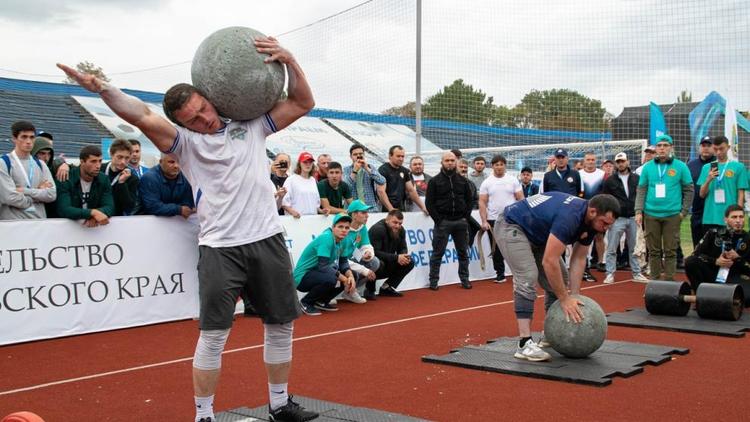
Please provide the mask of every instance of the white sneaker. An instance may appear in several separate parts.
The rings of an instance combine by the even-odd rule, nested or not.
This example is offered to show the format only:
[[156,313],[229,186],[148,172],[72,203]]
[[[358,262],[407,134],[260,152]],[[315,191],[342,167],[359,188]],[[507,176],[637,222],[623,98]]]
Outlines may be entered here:
[[351,293],[343,292],[342,295],[342,299],[358,304],[363,304],[367,302],[366,298],[365,300],[356,290]]
[[542,331],[541,336],[538,343],[537,344],[540,348],[544,348],[552,346],[551,345],[546,339],[545,334],[544,336],[544,331]]
[[603,284],[613,284],[614,282],[614,275],[612,274],[607,274],[603,282]]
[[333,306],[337,305],[337,299],[331,299],[329,302],[329,304]]
[[634,282],[641,283],[649,283],[650,281],[647,277],[640,273],[638,274],[634,274],[632,278],[633,283]]
[[523,347],[518,347],[514,355],[515,358],[522,359],[535,362],[544,361],[550,361],[551,355],[544,351],[530,338]]

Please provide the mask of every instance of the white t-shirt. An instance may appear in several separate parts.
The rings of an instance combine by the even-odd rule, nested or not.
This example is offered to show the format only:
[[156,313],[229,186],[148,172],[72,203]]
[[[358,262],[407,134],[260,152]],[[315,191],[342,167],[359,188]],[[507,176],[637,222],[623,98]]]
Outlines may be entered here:
[[[414,175],[412,172],[412,181],[416,188],[417,184],[417,183],[421,182],[425,180],[425,176],[424,173],[419,175]],[[422,211],[420,207],[415,202],[411,202],[411,206],[410,211],[415,212],[420,212]],[[418,195],[424,205],[425,201],[425,197],[422,193],[422,195]],[[419,191],[418,189],[418,193],[420,193]]]
[[515,195],[516,192],[522,192],[522,188],[518,179],[506,173],[503,177],[498,178],[492,173],[483,181],[479,189],[479,195],[488,194],[488,209],[487,216],[488,220],[496,220],[499,215],[504,211],[505,207],[517,201]]
[[630,173],[624,174],[617,172],[618,176],[621,180],[623,184],[626,196],[629,196],[629,190],[628,181]]
[[92,182],[88,182],[83,180],[84,179],[80,179],[80,183],[82,191],[82,208],[84,209],[88,209],[88,201],[90,197],[90,191],[92,184]]
[[579,172],[583,186],[584,196],[585,199],[589,199],[595,195],[601,192],[605,174],[606,173],[602,170],[598,168],[591,172],[587,172],[585,169],[580,171]]
[[274,197],[275,189],[268,172],[265,137],[274,131],[269,115],[265,115],[250,121],[229,122],[225,128],[214,134],[201,134],[177,126],[177,135],[169,152],[175,155],[180,163],[182,171],[192,186],[200,225],[199,244],[212,247],[228,247],[242,245],[262,240],[283,232]]
[[305,178],[295,173],[286,179],[283,186],[288,190],[282,201],[282,206],[289,206],[298,212],[302,215],[316,215],[320,206],[320,195],[317,186],[316,180],[312,177]]

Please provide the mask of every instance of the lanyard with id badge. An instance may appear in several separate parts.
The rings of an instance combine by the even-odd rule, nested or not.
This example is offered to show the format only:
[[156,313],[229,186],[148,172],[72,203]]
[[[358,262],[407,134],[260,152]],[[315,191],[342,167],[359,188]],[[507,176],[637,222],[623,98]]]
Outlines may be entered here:
[[[10,155],[11,155],[23,174],[25,179],[27,189],[33,189],[34,167],[34,161],[33,157],[29,157],[28,161],[29,163],[29,167],[27,172],[18,156],[14,150]],[[36,212],[36,209],[33,203],[30,207],[24,210],[26,212]]]
[[666,173],[668,165],[667,164],[661,165],[663,164],[657,164],[657,169],[659,177],[659,182],[655,184],[655,198],[659,199],[666,198],[666,186],[663,179],[665,173]]
[[[725,191],[723,187],[723,179],[727,169],[729,163],[727,162],[719,175],[716,179],[716,188],[714,191],[714,203],[719,204],[724,204],[726,201]],[[715,163],[718,170],[718,164],[718,162],[711,163],[712,170]]]

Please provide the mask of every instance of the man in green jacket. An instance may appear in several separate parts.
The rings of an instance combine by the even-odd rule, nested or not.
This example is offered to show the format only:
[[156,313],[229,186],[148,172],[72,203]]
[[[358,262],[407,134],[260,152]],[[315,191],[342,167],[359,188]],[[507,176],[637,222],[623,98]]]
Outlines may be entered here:
[[114,203],[111,188],[107,176],[100,172],[102,161],[102,153],[100,148],[96,146],[84,146],[79,154],[80,165],[71,169],[69,179],[64,182],[57,181],[57,213],[59,217],[77,220],[85,219],[84,226],[93,227],[109,224],[109,218],[114,212]]
[[[691,205],[694,193],[693,181],[689,169],[685,163],[672,155],[672,138],[665,134],[656,138],[656,157],[643,166],[637,190],[635,209],[636,224],[640,225],[645,220],[645,234],[648,250],[650,275],[652,279],[659,278],[663,272],[666,279],[673,280],[676,269],[676,250],[680,243],[680,226],[682,219],[686,216]],[[662,254],[664,260],[662,265]]]

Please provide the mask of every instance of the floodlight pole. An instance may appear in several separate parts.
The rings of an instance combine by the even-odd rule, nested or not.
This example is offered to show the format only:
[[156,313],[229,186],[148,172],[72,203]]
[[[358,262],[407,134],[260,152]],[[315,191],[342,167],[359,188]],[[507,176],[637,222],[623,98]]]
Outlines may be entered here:
[[421,28],[422,2],[421,0],[417,0],[416,9],[416,84],[415,103],[415,137],[416,145],[415,147],[417,155],[421,154],[421,138],[422,130],[421,107],[421,48],[422,50],[421,41]]

